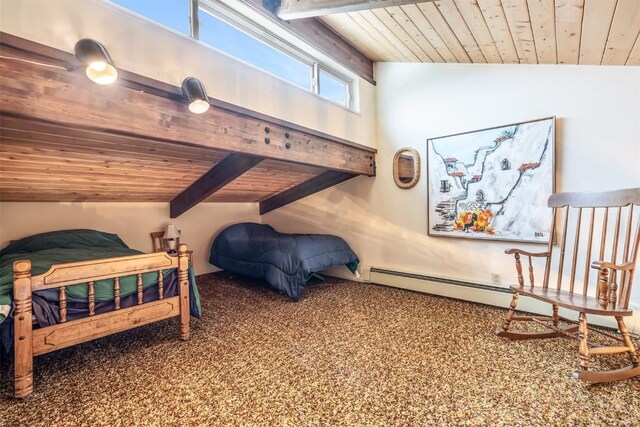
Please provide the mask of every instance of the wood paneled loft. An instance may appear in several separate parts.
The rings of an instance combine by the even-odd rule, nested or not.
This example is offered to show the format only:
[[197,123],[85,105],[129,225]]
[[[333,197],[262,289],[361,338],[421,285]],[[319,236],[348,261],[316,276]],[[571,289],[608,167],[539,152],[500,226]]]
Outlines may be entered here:
[[135,202],[171,202],[171,216],[176,217],[199,202],[260,202],[263,213],[358,175],[375,176],[375,150],[211,98],[212,109],[201,115],[189,114],[178,87],[123,71],[117,84],[107,87],[94,84],[85,77],[83,69],[72,54],[7,34],[2,34],[0,113],[0,196],[3,201],[53,201],[76,202],[106,201]]

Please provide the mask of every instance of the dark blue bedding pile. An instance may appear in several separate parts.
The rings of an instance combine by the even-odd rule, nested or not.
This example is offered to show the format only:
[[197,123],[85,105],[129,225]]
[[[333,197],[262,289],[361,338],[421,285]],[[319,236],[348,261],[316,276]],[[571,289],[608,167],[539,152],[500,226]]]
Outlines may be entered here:
[[299,300],[305,285],[314,273],[333,266],[346,265],[354,274],[359,263],[358,257],[343,239],[336,236],[312,234],[284,234],[278,232],[268,225],[253,223],[239,223],[224,229],[216,238],[213,243],[209,262],[214,265],[230,273],[242,276],[266,280],[272,287],[284,293],[294,300]]

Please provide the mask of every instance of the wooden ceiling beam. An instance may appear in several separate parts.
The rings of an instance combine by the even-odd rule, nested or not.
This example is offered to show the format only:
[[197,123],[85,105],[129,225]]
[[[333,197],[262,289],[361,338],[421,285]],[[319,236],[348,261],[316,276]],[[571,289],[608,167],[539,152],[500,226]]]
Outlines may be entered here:
[[293,124],[220,101],[211,99],[212,106],[204,115],[191,114],[180,97],[180,88],[120,70],[121,78],[111,86],[96,85],[87,79],[81,66],[72,71],[7,58],[20,58],[41,63],[51,60],[77,65],[74,55],[2,33],[1,38],[3,57],[0,61],[0,115],[21,118],[59,125],[75,130],[105,132],[127,138],[138,137],[153,139],[173,145],[178,150],[182,145],[238,153],[357,174],[374,175],[374,149]]
[[210,197],[217,191],[245,173],[262,161],[262,158],[236,154],[231,154],[224,159],[177,196],[170,203],[170,218],[176,218],[194,206]]
[[0,199],[7,201],[134,202],[149,201],[170,202],[171,217],[176,217],[199,202],[261,202],[329,171],[354,175],[374,175],[376,150],[215,99],[209,99],[212,106],[206,114],[196,115],[188,112],[179,87],[121,70],[117,82],[109,87],[90,83],[73,55],[47,46],[0,32],[3,54],[0,63]]
[[282,192],[260,202],[260,216],[285,205],[341,183],[357,176],[353,174],[333,171],[328,171],[296,186]]
[[433,0],[281,0],[277,12],[277,16],[284,20],[291,20],[314,17],[372,9],[435,1]]

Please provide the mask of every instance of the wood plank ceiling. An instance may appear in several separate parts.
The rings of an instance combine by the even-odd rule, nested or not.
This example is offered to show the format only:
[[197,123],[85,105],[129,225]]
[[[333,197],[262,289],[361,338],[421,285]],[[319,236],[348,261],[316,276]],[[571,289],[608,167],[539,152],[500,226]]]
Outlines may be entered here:
[[640,0],[438,0],[433,2],[426,2],[323,16],[321,20],[375,61],[469,63],[619,65],[640,65]]
[[[172,143],[145,138],[111,134],[103,132],[77,129],[25,119],[2,116],[0,120],[0,199],[7,201],[58,201],[69,202],[92,201],[117,201],[121,202],[150,201],[168,202],[226,157],[228,153],[198,147],[182,146],[178,149]],[[209,197],[206,202],[258,202],[321,174],[324,169],[274,160],[264,160],[247,172]]]

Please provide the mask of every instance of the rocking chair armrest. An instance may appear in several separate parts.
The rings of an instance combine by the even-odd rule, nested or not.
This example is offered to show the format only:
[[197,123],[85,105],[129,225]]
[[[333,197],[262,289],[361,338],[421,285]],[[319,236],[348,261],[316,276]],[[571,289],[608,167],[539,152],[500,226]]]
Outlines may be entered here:
[[505,250],[505,254],[511,255],[512,254],[517,254],[526,256],[537,257],[548,257],[550,256],[550,252],[546,252],[534,253],[522,250],[520,249],[513,248]]
[[627,262],[617,265],[610,262],[597,260],[597,261],[592,262],[591,267],[598,270],[613,269],[619,271],[626,271],[633,270],[635,266],[635,262]]

